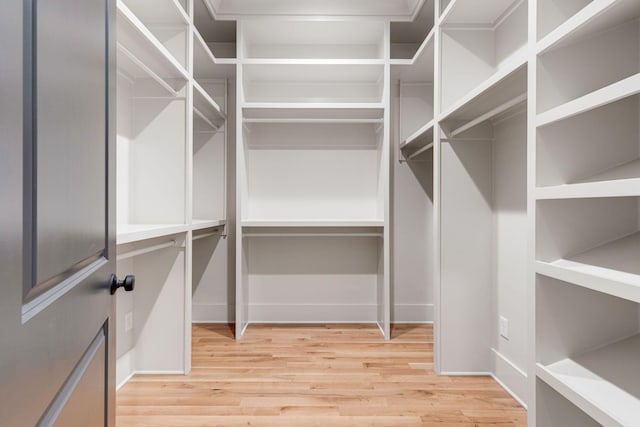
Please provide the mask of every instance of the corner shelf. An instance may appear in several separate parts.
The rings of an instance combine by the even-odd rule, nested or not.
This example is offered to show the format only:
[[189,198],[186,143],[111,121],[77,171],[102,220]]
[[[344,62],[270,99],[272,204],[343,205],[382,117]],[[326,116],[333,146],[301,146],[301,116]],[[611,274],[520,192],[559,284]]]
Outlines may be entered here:
[[433,148],[434,142],[433,140],[434,120],[431,120],[400,144],[399,148],[402,150],[408,150],[406,157],[407,160],[411,160],[419,156]]
[[571,257],[556,260],[552,262],[536,261],[536,271],[541,274],[580,286],[640,303],[640,247],[640,231]]
[[116,241],[118,245],[135,242],[148,239],[166,236],[186,232],[189,227],[185,224],[118,224]]
[[614,27],[621,23],[628,21],[640,15],[640,5],[636,2],[632,0],[597,0],[593,1],[548,34],[537,43],[537,53],[542,54],[556,48],[562,47],[586,38],[605,29]]
[[640,412],[640,343],[640,333],[633,336],[572,358],[567,358],[548,365],[536,364],[536,373],[538,377],[575,405],[588,414],[598,422],[606,426],[630,426],[637,425]]
[[137,65],[142,64],[154,74],[163,79],[188,79],[187,71],[182,66],[156,38],[121,0],[117,2],[118,17],[117,21],[118,43],[130,54],[126,56],[137,58]]
[[194,40],[193,61],[193,72],[195,80],[206,79],[233,78],[236,72],[237,59],[217,58],[209,48],[207,44],[199,32],[194,28],[193,36]]
[[499,21],[512,12],[523,0],[484,0],[480,2],[476,0],[452,0],[448,5],[441,15],[440,22],[440,26],[474,23],[472,24],[488,25],[492,27],[497,26]]
[[640,73],[638,73],[602,88],[553,108],[537,115],[536,123],[539,128],[595,109],[633,95],[640,93]]
[[412,59],[399,59],[391,60],[392,72],[393,78],[406,82],[414,82],[433,81],[434,71],[434,29],[427,36]]
[[177,0],[157,0],[153,2],[153,7],[149,7],[148,0],[123,0],[127,7],[131,10],[145,22],[152,24],[165,25],[180,24],[189,25],[189,17]]

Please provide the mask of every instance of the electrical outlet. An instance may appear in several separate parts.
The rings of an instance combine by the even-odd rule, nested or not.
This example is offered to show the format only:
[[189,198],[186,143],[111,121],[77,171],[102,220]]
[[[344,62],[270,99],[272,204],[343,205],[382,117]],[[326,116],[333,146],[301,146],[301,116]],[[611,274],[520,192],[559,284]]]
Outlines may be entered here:
[[128,312],[125,316],[124,321],[125,319],[125,332],[132,330],[133,326],[133,314],[132,312]]
[[508,319],[504,316],[500,316],[499,319],[499,330],[500,336],[501,336],[505,339],[509,339],[508,323]]

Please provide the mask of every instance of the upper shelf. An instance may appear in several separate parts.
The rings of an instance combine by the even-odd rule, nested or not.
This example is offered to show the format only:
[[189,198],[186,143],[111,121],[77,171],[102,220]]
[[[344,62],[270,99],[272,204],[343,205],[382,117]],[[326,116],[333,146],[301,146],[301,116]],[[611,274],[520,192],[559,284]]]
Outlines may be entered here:
[[495,118],[523,105],[527,98],[527,64],[521,60],[523,58],[517,58],[512,65],[499,71],[470,92],[466,96],[447,111],[443,113],[440,119],[448,129],[447,136],[454,137],[485,121]]
[[281,102],[364,103],[374,103],[382,101],[384,65],[380,64],[321,65],[289,64],[245,64],[243,68],[243,82],[245,102]]
[[339,104],[317,103],[245,103],[243,106],[243,119],[250,121],[253,119],[263,121],[273,121],[284,120],[294,122],[302,122],[310,120],[314,121],[337,122],[344,122],[345,120],[357,122],[361,121],[380,120],[384,117],[384,105],[381,103],[374,104],[364,103],[343,103]]
[[396,60],[391,60],[392,70],[392,79],[407,82],[433,82],[434,78],[434,32],[431,31],[420,46],[411,60],[402,59]]
[[433,148],[433,135],[434,121],[433,119],[415,132],[400,144],[400,149],[404,151],[406,160],[412,160],[417,158]]
[[149,0],[122,0],[131,11],[147,25],[161,25],[165,26],[174,25],[189,25],[189,19],[187,14],[181,4],[176,0],[154,0],[153,7],[149,7]]
[[539,127],[548,125],[595,109],[633,95],[640,93],[640,72],[631,76],[585,95],[560,105],[537,115],[537,126]]
[[551,199],[613,197],[640,196],[640,159],[633,160],[606,170],[589,177],[569,184],[553,186],[538,187],[536,191],[536,199]]
[[159,237],[171,235],[185,232],[188,230],[188,226],[184,224],[118,224],[117,229],[117,244],[123,244]]
[[537,376],[599,423],[606,426],[631,426],[638,425],[638,414],[640,414],[640,356],[640,334],[639,334],[578,356],[564,359],[548,365],[538,363],[536,367]]
[[565,259],[559,259],[550,263],[537,261],[536,271],[541,274],[601,292],[640,303],[640,244],[640,231],[630,235],[602,245],[578,255]]
[[384,40],[385,28],[381,22],[358,22],[357,29],[351,21],[329,21],[255,20],[244,22],[242,28],[244,52],[243,58],[332,59],[384,59]]
[[236,66],[237,60],[231,59],[217,58],[212,52],[207,44],[198,31],[194,28],[193,67],[194,78],[198,80],[203,79],[233,78],[236,73]]
[[498,26],[501,21],[523,2],[523,0],[485,0],[481,1],[475,0],[452,0],[442,14],[440,21],[440,26],[475,24],[492,28]]
[[175,85],[169,80],[174,79],[188,80],[187,71],[179,63],[122,1],[118,1],[117,6],[118,10],[117,29],[119,50],[118,67],[134,78],[150,78],[159,79],[167,85],[176,89]]
[[384,220],[242,220],[242,227],[281,227],[286,228],[313,227],[384,227]]

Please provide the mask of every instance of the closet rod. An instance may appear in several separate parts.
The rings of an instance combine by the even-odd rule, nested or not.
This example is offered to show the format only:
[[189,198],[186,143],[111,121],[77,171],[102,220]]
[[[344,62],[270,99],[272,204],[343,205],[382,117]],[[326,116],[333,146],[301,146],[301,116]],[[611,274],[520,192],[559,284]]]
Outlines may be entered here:
[[200,111],[199,109],[194,106],[193,107],[193,112],[199,117],[212,128],[217,131],[220,127],[215,126],[211,120],[207,118],[205,114]]
[[244,233],[242,237],[374,237],[383,238],[383,233]]
[[174,97],[178,97],[178,92],[174,89],[163,79],[152,70],[145,64],[141,61],[131,52],[127,49],[121,44],[117,42],[117,49],[121,52],[126,56],[136,65],[147,74]]
[[433,142],[431,142],[431,143],[425,146],[413,153],[407,157],[407,161],[410,160],[414,159],[416,157],[432,148],[433,148]]
[[[212,231],[214,232],[210,232],[197,235],[192,238],[192,241],[194,241],[210,237],[221,234],[217,231]],[[219,229],[221,227],[216,227],[216,229]]]
[[487,120],[498,115],[523,102],[527,100],[527,93],[523,93],[508,101],[483,114],[452,131],[449,136],[454,137]]
[[158,244],[139,249],[137,249],[122,253],[116,256],[116,260],[119,261],[140,255],[149,253],[163,249],[176,246],[176,240],[171,240],[171,241]]

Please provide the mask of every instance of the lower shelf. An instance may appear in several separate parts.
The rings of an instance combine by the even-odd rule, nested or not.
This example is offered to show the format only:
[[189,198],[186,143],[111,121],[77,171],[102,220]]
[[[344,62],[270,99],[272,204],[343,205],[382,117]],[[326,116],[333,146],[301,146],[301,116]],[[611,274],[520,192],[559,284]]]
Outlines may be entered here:
[[564,359],[549,365],[537,364],[536,371],[538,377],[598,422],[606,426],[637,426],[640,420],[640,334],[631,337],[573,358]]

